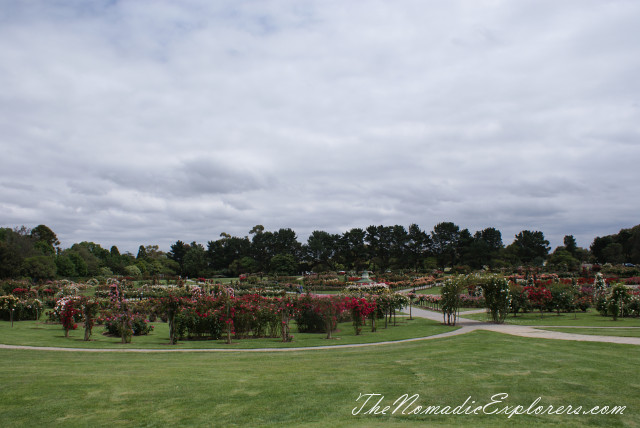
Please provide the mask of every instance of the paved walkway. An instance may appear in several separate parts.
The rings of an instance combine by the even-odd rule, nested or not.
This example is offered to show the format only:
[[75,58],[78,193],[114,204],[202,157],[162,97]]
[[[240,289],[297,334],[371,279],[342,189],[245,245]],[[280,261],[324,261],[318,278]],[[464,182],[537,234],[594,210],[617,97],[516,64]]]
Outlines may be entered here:
[[[496,324],[458,317],[456,324],[460,328],[453,331],[431,336],[401,340],[360,344],[332,345],[312,347],[240,349],[221,348],[217,349],[126,349],[112,348],[102,349],[80,348],[45,347],[10,345],[0,344],[0,349],[11,349],[72,352],[86,352],[93,353],[97,352],[154,353],[181,352],[285,352],[353,348],[402,343],[436,339],[460,335],[479,330],[483,330],[523,337],[529,337],[543,339],[567,340],[591,342],[601,342],[636,345],[640,345],[640,337],[624,337],[587,335],[541,330],[540,327],[560,327],[558,326],[526,326],[502,324]],[[443,314],[439,312],[412,307],[411,312],[414,317],[424,318],[443,323]],[[460,315],[485,312],[485,309],[465,312]],[[404,312],[409,312],[407,307]]]
[[[640,345],[640,337],[627,337],[607,336],[585,335],[543,330],[539,329],[545,326],[526,326],[503,324],[496,324],[463,318],[458,318],[456,325],[460,325],[465,329],[464,333],[476,330],[484,330],[524,337],[529,337],[547,339],[568,340],[594,342],[601,342],[625,344]],[[418,308],[412,308],[412,315],[418,317],[429,319],[442,322],[443,318],[442,313]],[[478,311],[468,311],[467,313],[478,313]],[[479,310],[480,314],[486,310]],[[464,313],[459,314],[463,317]]]

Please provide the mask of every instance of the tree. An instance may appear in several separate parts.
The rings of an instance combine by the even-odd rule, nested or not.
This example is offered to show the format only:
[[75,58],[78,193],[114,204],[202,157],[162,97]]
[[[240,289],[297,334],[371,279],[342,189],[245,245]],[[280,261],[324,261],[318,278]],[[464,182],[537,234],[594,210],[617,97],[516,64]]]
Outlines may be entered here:
[[416,271],[423,267],[423,262],[430,240],[429,235],[416,224],[410,224],[407,235],[406,254],[407,265]]
[[73,277],[77,275],[75,268],[75,266],[73,262],[69,256],[65,254],[61,254],[56,257],[55,261],[57,269],[57,275],[61,277]]
[[249,232],[249,234],[258,234],[263,233],[265,228],[264,227],[263,225],[255,225]]
[[56,272],[56,266],[53,257],[49,256],[35,256],[26,258],[24,261],[22,270],[25,276],[29,276],[34,280],[54,279]]
[[74,261],[78,275],[85,276],[95,276],[99,275],[101,267],[105,266],[110,258],[110,252],[94,242],[82,241],[84,242],[73,244],[72,246],[68,251],[76,253],[83,259],[87,270],[86,274],[81,273],[75,260]]
[[602,237],[596,237],[592,243],[590,247],[591,252],[597,261],[601,263],[605,263],[605,258],[603,252],[604,248],[613,243],[613,235]]
[[0,277],[5,278],[20,277],[22,268],[25,258],[40,255],[42,255],[42,253],[34,249],[35,238],[31,235],[31,231],[23,225],[21,228],[0,228]]
[[273,244],[273,233],[269,232],[264,232],[264,227],[261,225],[256,225],[251,229],[250,234],[253,235],[251,241],[251,257],[256,260],[261,271],[267,271],[270,259],[276,254],[272,254]]
[[272,245],[268,252],[271,254],[289,254],[297,258],[301,255],[301,244],[298,242],[296,234],[291,228],[282,228],[273,234],[272,241]]
[[30,233],[33,238],[37,241],[42,241],[54,248],[59,245],[60,245],[60,241],[58,239],[56,235],[50,228],[46,226],[41,224],[32,229]]
[[253,273],[258,271],[258,265],[255,260],[250,257],[246,256],[239,259],[234,260],[229,266],[229,271],[233,276],[237,276],[244,273]]
[[142,259],[142,260],[146,259],[147,255],[145,247],[142,245],[140,245],[138,251],[136,258],[137,259]]
[[409,242],[409,236],[407,230],[401,225],[395,225],[388,229],[390,236],[390,247],[389,251],[390,255],[390,264],[392,268],[398,269],[402,269],[409,267],[407,259],[408,246]]
[[184,257],[184,274],[190,277],[196,277],[205,276],[207,267],[206,255],[204,247],[194,241],[189,245],[189,249]]
[[550,250],[549,243],[544,237],[543,233],[539,231],[535,231],[523,230],[515,236],[515,240],[510,246],[522,264],[529,265],[541,266]]
[[389,267],[390,257],[390,251],[392,244],[392,228],[380,225],[376,226],[372,225],[366,228],[365,242],[367,243],[367,250],[370,262],[377,266],[380,270],[384,271]]
[[139,278],[143,275],[140,269],[137,265],[129,265],[124,268],[125,271],[127,276],[135,278]]
[[563,240],[564,246],[566,251],[568,251],[573,257],[577,249],[577,244],[575,239],[573,235],[566,235]]
[[293,255],[289,254],[276,254],[270,261],[270,271],[277,274],[288,275],[292,275],[296,273],[297,269],[297,262]]
[[558,270],[571,271],[577,270],[580,265],[580,261],[573,257],[571,253],[565,249],[567,247],[557,247],[549,258],[548,260],[548,264]]
[[465,282],[460,277],[453,279],[448,279],[443,285],[440,304],[442,309],[444,321],[448,325],[455,325],[461,302],[460,294],[466,286]]
[[460,229],[458,226],[451,222],[442,222],[435,225],[431,234],[432,248],[438,260],[439,265],[442,267],[448,266],[453,267],[457,261],[459,253]]
[[83,258],[78,251],[68,250],[63,253],[65,256],[66,254],[73,264],[76,275],[83,277],[87,276],[89,271],[88,269],[88,265],[84,258]]
[[207,245],[207,253],[208,261],[212,269],[216,271],[226,271],[230,269],[233,262],[244,257],[249,257],[251,244],[247,237],[241,238],[231,236],[225,233],[221,233],[221,239],[214,241],[209,241]]
[[308,262],[311,267],[311,270],[320,271],[330,270],[334,264],[334,257],[336,250],[336,244],[339,239],[339,235],[334,235],[324,231],[314,230],[307,240],[307,244],[303,246],[304,259]]
[[602,251],[602,258],[604,262],[609,263],[616,264],[620,264],[624,262],[625,258],[623,245],[617,242],[614,242],[607,245]]
[[640,224],[629,229],[621,229],[617,234],[600,237],[596,237],[590,247],[591,252],[597,261],[601,263],[618,263],[627,262],[636,264],[640,264]]
[[168,257],[175,261],[179,264],[181,274],[184,274],[184,259],[190,247],[182,241],[179,240],[171,246],[171,250],[168,254]]
[[342,234],[338,242],[338,257],[343,264],[348,268],[360,271],[366,266],[367,258],[367,248],[365,244],[365,240],[366,232],[360,228],[354,228]]

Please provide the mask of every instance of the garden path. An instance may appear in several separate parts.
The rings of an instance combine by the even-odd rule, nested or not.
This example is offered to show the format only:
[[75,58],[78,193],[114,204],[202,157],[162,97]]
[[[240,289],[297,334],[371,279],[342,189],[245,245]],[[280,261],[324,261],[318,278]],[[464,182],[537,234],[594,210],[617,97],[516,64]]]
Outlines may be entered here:
[[[479,330],[484,330],[524,337],[544,339],[569,340],[591,342],[601,342],[636,345],[640,346],[640,337],[627,337],[607,336],[585,335],[544,330],[538,329],[543,326],[532,327],[528,326],[501,324],[496,324],[458,317],[456,324],[460,329],[432,336],[393,341],[359,344],[334,345],[311,347],[274,348],[244,349],[95,349],[77,348],[43,347],[12,345],[0,344],[0,349],[16,349],[50,351],[79,352],[122,352],[145,353],[170,352],[283,352],[354,348],[428,340],[460,335]],[[412,307],[411,312],[413,316],[443,322],[443,314],[439,312]],[[468,313],[485,312],[482,310],[465,312]]]
[[[616,343],[625,344],[640,345],[640,338],[634,337],[600,336],[558,332],[538,329],[543,326],[535,326],[537,327],[505,324],[497,324],[462,318],[464,314],[463,312],[455,324],[467,329],[464,333],[475,330],[485,330],[525,337],[548,339]],[[413,316],[439,321],[443,321],[443,316],[441,312],[432,311],[413,307],[412,312]],[[485,312],[485,310],[466,312],[471,313]]]

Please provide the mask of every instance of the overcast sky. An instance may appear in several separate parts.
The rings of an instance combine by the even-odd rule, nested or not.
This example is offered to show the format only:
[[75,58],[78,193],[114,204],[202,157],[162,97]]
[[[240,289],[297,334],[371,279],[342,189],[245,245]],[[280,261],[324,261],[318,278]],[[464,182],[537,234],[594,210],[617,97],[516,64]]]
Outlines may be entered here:
[[166,1],[2,0],[0,4],[0,227],[49,225],[66,247],[84,240],[135,252],[139,245],[158,245],[166,251],[177,240],[201,242],[218,239],[221,232],[244,237],[256,223],[271,231],[290,226],[303,243],[313,229],[341,233],[354,227],[416,223],[429,232],[438,222],[451,221],[473,232],[492,226],[500,230],[507,245],[520,230],[541,230],[555,248],[566,234],[574,234],[580,246],[588,247],[595,236],[610,235],[640,222],[640,2],[635,0],[301,1]]

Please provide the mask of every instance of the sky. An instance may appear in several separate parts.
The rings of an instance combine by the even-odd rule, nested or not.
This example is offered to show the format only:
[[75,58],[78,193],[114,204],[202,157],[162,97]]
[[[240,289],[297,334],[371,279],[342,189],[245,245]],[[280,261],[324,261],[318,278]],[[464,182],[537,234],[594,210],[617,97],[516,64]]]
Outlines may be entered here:
[[338,234],[355,227],[417,223],[425,231],[447,220],[473,232],[489,227],[499,228],[507,246],[521,230],[540,230],[555,249],[567,234],[575,237],[579,246],[588,248],[594,238],[640,224],[640,2],[633,0],[451,0],[337,1],[149,0],[35,0],[16,2],[0,0],[0,227],[47,225],[57,234],[63,248],[85,240],[135,253],[139,245],[158,245],[166,252],[175,241],[207,243],[224,233],[245,237],[257,223],[272,231],[291,227],[303,243],[314,229]]

